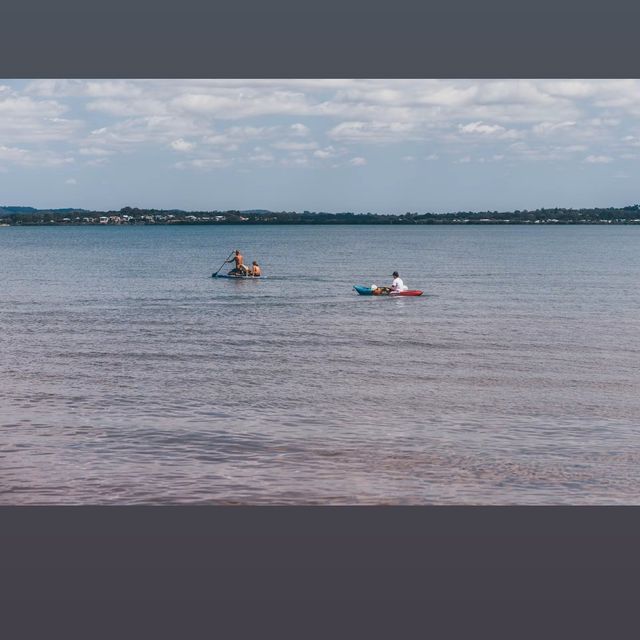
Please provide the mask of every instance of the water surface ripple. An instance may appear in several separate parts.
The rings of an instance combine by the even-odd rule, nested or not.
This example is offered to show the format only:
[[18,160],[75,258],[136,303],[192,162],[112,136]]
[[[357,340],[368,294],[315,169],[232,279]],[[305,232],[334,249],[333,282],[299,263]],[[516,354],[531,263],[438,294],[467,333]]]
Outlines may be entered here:
[[[327,504],[590,504],[640,503],[640,288],[640,227],[301,227],[147,227],[0,228],[0,504],[168,504],[172,503]],[[269,278],[254,282],[215,280],[208,277],[235,246],[260,262]],[[402,300],[356,297],[352,284],[386,284],[397,268],[408,285],[428,292],[423,298]]]

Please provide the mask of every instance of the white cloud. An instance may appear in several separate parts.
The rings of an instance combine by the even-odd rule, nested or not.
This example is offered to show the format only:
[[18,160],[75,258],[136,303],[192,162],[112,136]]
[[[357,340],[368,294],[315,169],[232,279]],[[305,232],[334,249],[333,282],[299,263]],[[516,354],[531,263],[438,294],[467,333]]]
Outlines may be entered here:
[[612,157],[604,155],[588,155],[583,161],[587,163],[598,164],[603,164],[610,163],[614,160]]
[[640,147],[640,138],[633,135],[628,135],[623,138],[623,142],[625,146],[638,147]]
[[532,131],[537,135],[546,135],[557,132],[559,130],[575,127],[576,123],[575,121],[553,122],[546,121],[537,124],[533,126]]
[[272,115],[310,115],[326,111],[322,103],[313,103],[304,92],[296,91],[272,89],[268,91],[261,91],[247,86],[246,88],[218,88],[205,92],[193,92],[189,91],[182,93],[170,101],[169,108],[178,112],[188,113],[224,119],[236,119]]
[[83,147],[92,148],[100,147],[115,152],[131,152],[145,145],[166,145],[170,147],[172,143],[180,139],[184,140],[208,133],[207,129],[199,126],[197,122],[183,118],[173,118],[166,116],[147,116],[149,117],[116,119],[107,126],[94,129],[81,142]]
[[65,184],[71,185],[75,185],[77,184],[77,180],[74,178],[70,178],[65,181]]
[[25,149],[0,145],[0,161],[11,162],[9,163],[25,164],[25,160],[28,158],[29,152]]
[[143,94],[143,87],[133,81],[117,80],[102,80],[98,81],[86,81],[85,87],[86,95],[93,97],[121,97],[126,98],[137,97]]
[[309,164],[309,158],[301,153],[296,155],[291,155],[280,160],[280,165],[287,167],[307,167]]
[[256,153],[249,155],[248,160],[253,163],[264,164],[269,164],[273,163],[275,159],[273,155],[264,151],[263,153]]
[[25,88],[25,93],[29,95],[42,96],[53,96],[57,95],[64,96],[68,96],[77,95],[72,87],[80,87],[81,83],[78,81],[55,79],[32,80]]
[[5,144],[10,143],[43,143],[66,140],[73,136],[80,126],[79,121],[68,119],[63,117],[67,110],[65,106],[56,101],[48,100],[38,100],[7,91],[0,93],[0,141]]
[[313,156],[320,159],[326,159],[335,157],[340,153],[331,145],[328,146],[321,149],[318,149],[313,152]]
[[572,144],[574,145],[569,145],[562,147],[555,146],[554,149],[558,151],[569,153],[581,152],[586,151],[588,147],[582,144]]
[[[11,152],[14,163],[48,166],[68,162],[73,150],[94,164],[114,154],[172,150],[192,153],[197,164],[179,163],[184,168],[208,168],[261,162],[251,159],[270,154],[273,162],[295,167],[336,158],[366,157],[365,145],[393,146],[411,141],[412,145],[396,151],[398,163],[409,155],[434,160],[440,157],[484,159],[548,159],[595,164],[622,158],[621,154],[639,144],[640,80],[463,80],[305,79],[211,80],[186,79],[182,80],[35,80],[24,85],[7,81],[0,86],[0,145],[25,152]],[[271,150],[257,152],[248,148],[259,142]],[[513,140],[527,141],[527,145],[509,146]]]
[[103,98],[86,102],[86,110],[98,112],[116,117],[129,117],[172,116],[171,112],[164,101],[147,98],[128,99],[124,98]]
[[[501,154],[495,154],[487,157],[483,156],[477,158],[477,162],[484,164],[484,163],[488,163],[499,162],[503,160],[505,155]],[[468,161],[471,161],[470,157]]]
[[480,121],[476,121],[465,125],[459,124],[458,129],[461,133],[465,134],[485,136],[490,136],[507,139],[520,137],[521,134],[515,130],[506,128],[500,125],[492,125],[486,124]]
[[210,156],[212,157],[207,157],[199,158],[187,161],[182,161],[174,164],[175,167],[180,169],[193,168],[201,170],[208,170],[225,168],[233,164],[234,158],[218,157]]
[[70,164],[74,162],[74,158],[69,156],[48,151],[34,150],[23,148],[0,145],[0,163],[4,165],[14,165],[35,168],[56,167]]
[[96,158],[86,161],[85,165],[90,166],[102,166],[108,164],[109,160],[106,158],[102,157],[100,158]]
[[291,151],[300,151],[316,149],[318,145],[314,142],[307,142],[285,141],[280,141],[272,144],[273,148],[282,150]]
[[331,138],[347,142],[370,142],[374,143],[389,142],[397,142],[409,137],[414,128],[413,123],[390,122],[392,123],[376,122],[348,121],[350,122],[343,122],[331,129],[328,134]]
[[548,80],[541,83],[541,88],[551,95],[566,98],[586,98],[592,96],[598,90],[593,82],[585,80]]
[[79,154],[89,156],[107,156],[112,154],[113,152],[103,148],[99,147],[81,147],[79,150]]
[[[498,121],[541,121],[540,113],[553,114],[553,119],[562,119],[569,112],[576,114],[587,99],[602,105],[637,106],[640,85],[639,81],[589,80],[483,80],[267,80],[140,80],[36,81],[31,83],[24,92],[29,95],[64,97],[81,96],[88,101],[88,108],[125,117],[143,117],[153,114],[180,116],[188,114],[208,117],[234,119],[270,115],[311,116],[324,115],[348,121],[388,119],[416,124],[462,117]],[[293,126],[308,127],[303,122],[295,122]]]
[[588,120],[587,123],[588,124],[595,127],[614,127],[620,124],[620,118],[602,117],[597,117]]
[[301,123],[295,123],[290,126],[290,129],[294,135],[305,136],[309,135],[310,131],[308,127]]
[[258,127],[254,126],[232,126],[220,132],[213,132],[203,137],[203,143],[216,146],[237,148],[240,145],[252,141],[268,139],[276,135],[280,128],[273,126],[269,127],[263,126]]
[[181,138],[175,140],[170,143],[171,148],[177,151],[182,152],[187,152],[193,150],[196,146],[194,143],[186,141]]
[[433,105],[441,107],[460,107],[471,103],[478,94],[478,87],[474,85],[466,87],[446,86],[432,90],[425,90],[420,97],[419,102],[424,104]]
[[366,165],[367,161],[364,157],[357,156],[359,157],[354,157],[349,160],[349,163],[354,166],[362,166]]
[[487,125],[479,121],[477,122],[473,122],[466,125],[458,125],[458,129],[463,133],[478,134],[490,134],[501,133],[505,131],[505,128],[499,125]]

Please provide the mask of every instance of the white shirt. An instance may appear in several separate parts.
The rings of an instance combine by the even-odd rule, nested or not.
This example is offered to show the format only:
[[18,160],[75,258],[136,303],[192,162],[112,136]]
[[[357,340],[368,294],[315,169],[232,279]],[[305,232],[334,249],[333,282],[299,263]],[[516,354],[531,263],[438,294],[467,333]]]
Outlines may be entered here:
[[400,277],[396,277],[392,282],[392,289],[398,291],[403,291],[405,287],[403,281]]

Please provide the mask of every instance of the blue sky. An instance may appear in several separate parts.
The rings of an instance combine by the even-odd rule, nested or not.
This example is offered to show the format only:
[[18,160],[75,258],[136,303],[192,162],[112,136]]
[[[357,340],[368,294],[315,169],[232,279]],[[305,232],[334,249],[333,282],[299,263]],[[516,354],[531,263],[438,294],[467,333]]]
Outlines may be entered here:
[[251,209],[380,212],[534,209],[540,207],[618,206],[640,202],[637,177],[640,166],[640,80],[546,80],[0,80],[0,205],[118,209],[124,206],[192,209]]

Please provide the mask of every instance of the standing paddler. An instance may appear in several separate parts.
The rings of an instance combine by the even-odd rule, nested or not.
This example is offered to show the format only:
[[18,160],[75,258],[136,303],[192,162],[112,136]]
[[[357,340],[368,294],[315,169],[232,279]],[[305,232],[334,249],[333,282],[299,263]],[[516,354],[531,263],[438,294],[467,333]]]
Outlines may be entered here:
[[243,257],[237,248],[233,257],[226,261],[228,263],[235,262],[235,267],[231,270],[231,274],[235,273],[241,275],[248,275],[250,271],[243,263]]

